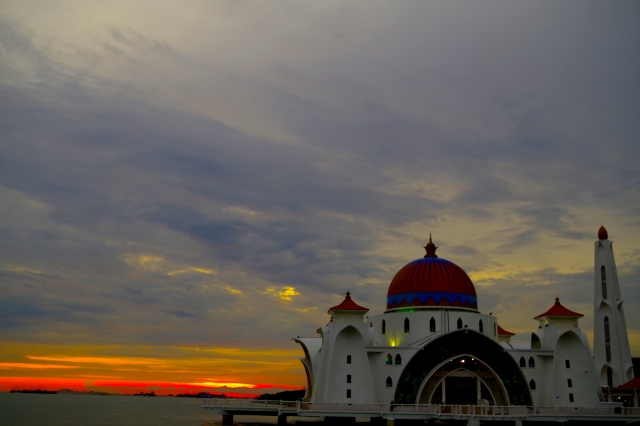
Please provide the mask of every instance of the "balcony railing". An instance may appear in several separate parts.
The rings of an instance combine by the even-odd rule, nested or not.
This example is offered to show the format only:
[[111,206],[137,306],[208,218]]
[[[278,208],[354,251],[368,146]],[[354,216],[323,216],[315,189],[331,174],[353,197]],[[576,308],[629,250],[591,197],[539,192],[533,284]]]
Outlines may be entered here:
[[248,412],[252,410],[271,411],[280,413],[303,414],[307,412],[330,413],[361,413],[389,415],[393,413],[418,413],[437,416],[441,415],[460,416],[505,417],[554,416],[633,416],[640,417],[640,408],[614,406],[606,407],[542,407],[471,405],[391,404],[345,403],[315,403],[296,401],[278,401],[243,399],[213,399],[203,399],[202,408],[244,409]]

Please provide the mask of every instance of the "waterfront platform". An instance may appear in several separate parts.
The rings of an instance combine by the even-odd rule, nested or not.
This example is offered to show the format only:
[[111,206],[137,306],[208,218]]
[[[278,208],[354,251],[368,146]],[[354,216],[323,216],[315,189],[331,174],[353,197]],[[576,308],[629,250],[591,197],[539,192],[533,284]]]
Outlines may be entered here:
[[501,421],[509,422],[518,426],[524,422],[585,423],[600,422],[600,424],[640,424],[640,408],[623,407],[619,404],[607,403],[598,408],[582,407],[548,407],[465,405],[428,405],[378,404],[312,403],[297,401],[273,401],[242,399],[203,399],[202,408],[210,410],[214,414],[223,415],[223,425],[233,425],[233,415],[278,416],[278,425],[286,424],[287,417],[310,417],[323,418],[327,421],[334,419],[338,422],[347,423],[358,418],[370,418],[372,422],[383,421],[388,425],[398,423],[420,423],[430,420],[435,420],[472,425]]

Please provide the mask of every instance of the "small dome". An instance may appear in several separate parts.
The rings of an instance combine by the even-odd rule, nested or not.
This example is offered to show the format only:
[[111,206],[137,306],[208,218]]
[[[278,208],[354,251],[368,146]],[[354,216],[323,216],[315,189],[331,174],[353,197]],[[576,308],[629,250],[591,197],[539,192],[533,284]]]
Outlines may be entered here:
[[466,273],[459,267],[446,259],[438,258],[435,254],[435,246],[430,239],[429,243],[425,247],[427,254],[424,258],[418,259],[404,266],[394,277],[389,287],[387,297],[387,310],[406,307],[456,307],[477,310],[477,297],[474,285]]
[[607,240],[608,238],[608,233],[604,226],[601,226],[598,231],[598,239],[601,240]]

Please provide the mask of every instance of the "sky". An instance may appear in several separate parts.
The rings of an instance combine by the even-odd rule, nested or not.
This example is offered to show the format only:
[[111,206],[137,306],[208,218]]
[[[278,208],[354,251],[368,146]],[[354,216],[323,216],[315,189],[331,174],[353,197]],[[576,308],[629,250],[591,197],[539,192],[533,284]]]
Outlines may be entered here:
[[422,256],[430,231],[442,257],[464,268],[476,286],[480,312],[495,314],[501,326],[525,342],[538,325],[532,318],[548,310],[557,295],[565,307],[584,314],[579,326],[593,339],[593,246],[601,223],[613,241],[633,357],[640,354],[640,3],[633,1],[400,1],[285,1],[0,0],[0,388],[66,388],[128,393],[153,390],[161,394],[206,391],[248,396],[304,387],[303,352],[290,338],[311,335],[330,319],[326,310],[342,301],[346,291],[372,315],[385,312],[387,287],[400,267]]

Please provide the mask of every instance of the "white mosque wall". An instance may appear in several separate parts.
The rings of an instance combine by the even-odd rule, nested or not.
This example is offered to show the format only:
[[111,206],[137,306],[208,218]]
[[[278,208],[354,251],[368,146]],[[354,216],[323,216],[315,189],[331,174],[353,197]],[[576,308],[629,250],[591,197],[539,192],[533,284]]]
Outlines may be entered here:
[[543,362],[542,357],[548,358],[553,356],[553,351],[531,350],[527,349],[523,350],[512,350],[508,349],[507,351],[514,360],[521,370],[530,389],[533,402],[534,405],[538,405],[540,400],[540,395],[543,379],[546,375],[545,367],[549,367]]
[[555,370],[555,358],[552,356],[540,357],[541,364],[540,371],[540,382],[537,388],[537,398],[539,406],[550,407],[554,405],[554,383],[553,378]]
[[371,368],[366,348],[370,343],[368,325],[363,322],[363,312],[334,314],[331,322],[320,329],[322,338],[322,348],[319,352],[319,359],[313,374],[313,385],[314,389],[310,399],[313,402],[335,402],[344,403],[371,402],[377,400],[373,379],[374,375]]
[[301,338],[299,337],[292,339],[302,346],[305,356],[301,361],[305,369],[305,372],[307,376],[307,388],[304,400],[309,401],[314,391],[315,382],[314,377],[315,372],[319,369],[320,355],[322,347],[322,338],[318,337],[308,338]]
[[340,331],[336,339],[328,378],[327,391],[325,401],[330,402],[347,402],[362,403],[374,400],[372,376],[370,371],[368,358],[361,332],[352,326],[348,326]]
[[[393,400],[397,383],[405,367],[426,342],[413,346],[382,346],[367,340],[371,335],[376,336],[376,328],[363,322],[357,315],[336,318],[321,330],[322,338],[304,338],[295,340],[306,346],[304,363],[311,365],[313,395],[310,401],[317,402],[367,403],[387,403]],[[573,323],[578,321],[552,321],[536,333],[545,344],[546,349],[507,349],[508,342],[502,344],[520,368],[529,387],[533,379],[536,389],[530,389],[533,406],[597,406],[602,397],[586,337]],[[421,312],[411,317],[414,321],[418,318],[431,317],[432,313]],[[493,318],[486,315],[466,313],[468,318]],[[405,316],[396,313],[380,315],[386,317],[400,317],[403,324]],[[380,319],[371,317],[372,324]],[[459,313],[454,312],[453,317],[457,320]],[[389,378],[392,386],[386,386]],[[489,328],[489,338],[493,330]],[[409,334],[414,333],[412,327]]]
[[598,392],[599,387],[593,369],[589,347],[585,336],[581,333],[566,331],[559,338],[554,352],[555,368],[553,379],[554,386],[553,393],[553,406],[566,406],[570,407],[589,406],[594,406],[599,403]]
[[[400,347],[420,344],[433,337],[458,329],[467,328],[481,333],[497,341],[497,322],[495,317],[469,310],[449,308],[416,309],[411,311],[409,307],[407,310],[400,310],[390,311],[383,314],[371,316],[369,320],[373,328],[373,339],[375,343],[381,346]],[[405,321],[408,321],[408,330],[405,329]]]

